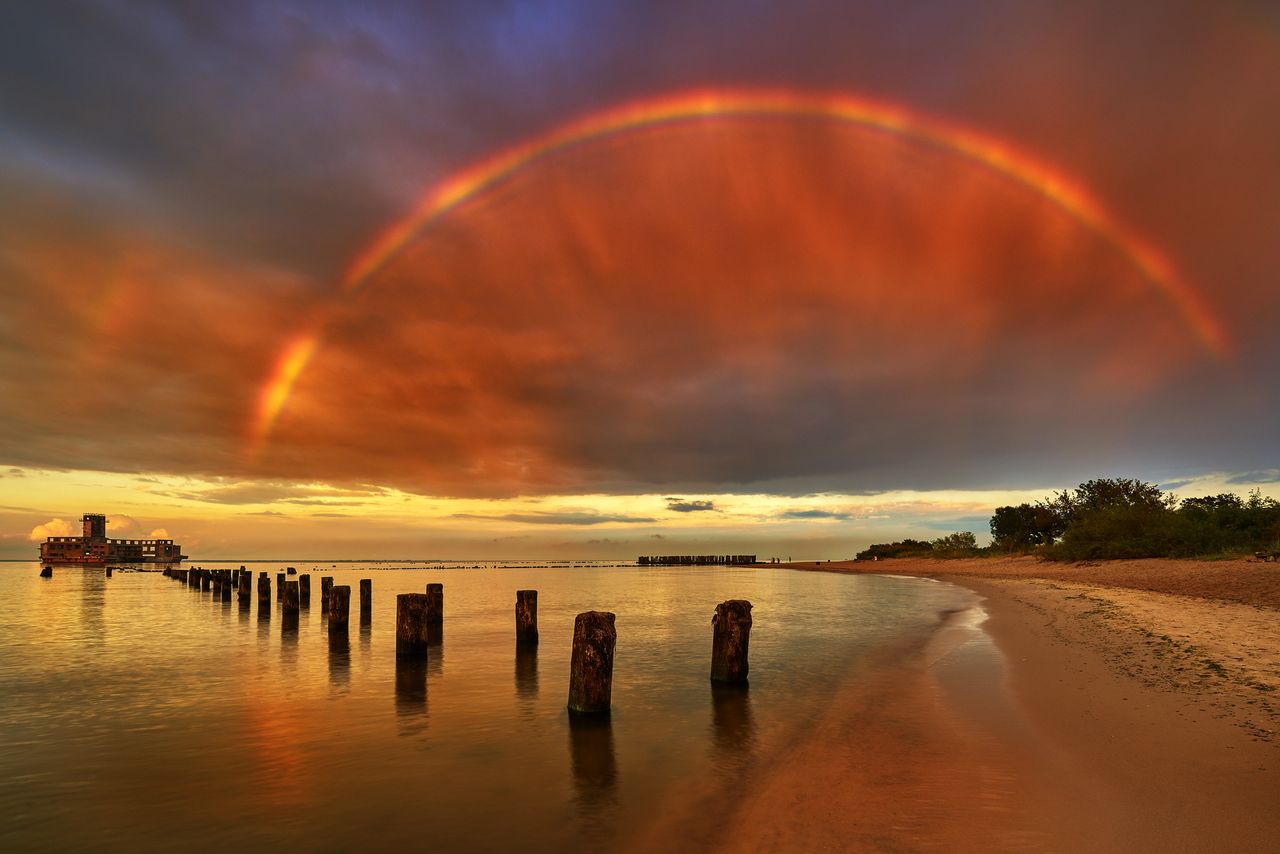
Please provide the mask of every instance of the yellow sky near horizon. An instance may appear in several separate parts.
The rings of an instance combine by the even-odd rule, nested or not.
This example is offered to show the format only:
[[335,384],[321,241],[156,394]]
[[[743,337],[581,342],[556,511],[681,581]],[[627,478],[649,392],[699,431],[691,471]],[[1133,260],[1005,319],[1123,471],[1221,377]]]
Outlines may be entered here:
[[[825,493],[792,496],[767,494],[598,494],[529,496],[501,499],[430,497],[384,487],[77,471],[32,470],[12,467],[0,475],[0,558],[23,559],[34,556],[34,543],[49,534],[78,532],[80,514],[97,511],[110,515],[109,534],[119,537],[172,536],[193,558],[307,556],[336,558],[415,557],[537,557],[555,555],[606,558],[703,550],[815,558],[846,556],[870,543],[909,536],[928,539],[956,530],[986,531],[986,520],[996,506],[1040,500],[1056,487],[1021,489],[891,491],[864,495]],[[1232,475],[1220,472],[1176,484],[1182,496],[1247,491],[1250,487],[1230,483]],[[1280,482],[1258,484],[1265,495],[1280,496]]]

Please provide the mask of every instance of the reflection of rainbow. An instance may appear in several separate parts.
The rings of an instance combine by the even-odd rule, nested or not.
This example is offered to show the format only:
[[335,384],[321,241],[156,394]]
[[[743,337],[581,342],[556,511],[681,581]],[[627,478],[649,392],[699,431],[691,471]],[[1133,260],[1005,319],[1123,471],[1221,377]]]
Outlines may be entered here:
[[[433,187],[407,217],[391,226],[351,263],[343,282],[348,293],[358,290],[426,227],[509,176],[570,147],[639,128],[700,119],[771,117],[808,117],[840,122],[891,133],[901,138],[938,147],[987,168],[1044,197],[1118,251],[1167,298],[1203,347],[1215,357],[1224,357],[1228,349],[1224,333],[1211,312],[1173,266],[1153,245],[1117,220],[1083,186],[1001,140],[915,114],[904,108],[849,95],[778,90],[720,90],[712,89],[658,97],[593,114],[493,156]],[[260,399],[253,432],[258,442],[265,438],[315,348],[319,331],[296,336],[281,354]]]

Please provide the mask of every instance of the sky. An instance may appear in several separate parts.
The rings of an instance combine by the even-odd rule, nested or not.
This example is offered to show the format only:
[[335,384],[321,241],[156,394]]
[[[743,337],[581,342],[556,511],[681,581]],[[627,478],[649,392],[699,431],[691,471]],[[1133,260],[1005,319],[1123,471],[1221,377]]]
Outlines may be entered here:
[[1270,2],[943,2],[85,3],[0,6],[0,558],[32,558],[42,537],[75,529],[82,512],[108,513],[115,536],[172,535],[195,557],[609,557],[698,552],[844,558],[873,541],[986,529],[991,510],[1102,476],[1138,476],[1184,496],[1255,489],[1280,496],[1280,240],[1280,14]]

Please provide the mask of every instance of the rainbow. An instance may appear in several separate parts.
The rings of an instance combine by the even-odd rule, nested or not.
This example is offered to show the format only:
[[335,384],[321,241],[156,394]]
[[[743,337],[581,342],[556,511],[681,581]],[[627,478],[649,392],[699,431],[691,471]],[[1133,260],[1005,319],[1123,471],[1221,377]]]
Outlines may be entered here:
[[989,169],[1044,197],[1119,252],[1143,277],[1162,292],[1204,348],[1215,357],[1224,358],[1228,352],[1224,329],[1172,263],[1154,245],[1118,220],[1083,185],[999,139],[913,113],[905,108],[852,95],[784,90],[725,90],[713,89],[655,97],[590,115],[498,153],[460,172],[430,189],[409,215],[384,231],[350,264],[343,281],[346,292],[358,291],[426,227],[510,176],[568,148],[635,129],[702,119],[769,117],[803,117],[824,119],[884,131],[912,141],[933,145]]
[[[1045,198],[1126,258],[1135,270],[1163,294],[1203,348],[1215,358],[1225,359],[1229,351],[1223,327],[1192,287],[1158,248],[1110,212],[1086,187],[1047,164],[997,138],[917,114],[903,107],[848,94],[779,90],[708,89],[665,95],[634,102],[583,117],[498,153],[450,177],[431,188],[406,217],[392,224],[351,261],[343,279],[343,292],[349,296],[363,287],[424,229],[511,176],[567,149],[638,129],[683,122],[732,118],[815,118],[882,131],[910,141],[935,146],[1000,175]],[[260,448],[318,345],[324,324],[318,324],[290,339],[277,358],[261,392],[250,429],[252,446]]]

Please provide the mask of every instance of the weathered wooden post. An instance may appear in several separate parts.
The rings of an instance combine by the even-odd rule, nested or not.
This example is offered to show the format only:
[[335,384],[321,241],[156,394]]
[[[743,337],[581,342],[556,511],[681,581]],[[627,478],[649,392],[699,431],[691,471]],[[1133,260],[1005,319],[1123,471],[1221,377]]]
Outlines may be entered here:
[[361,579],[359,583],[359,603],[362,622],[368,620],[371,616],[372,604],[371,583],[371,579]]
[[338,585],[333,587],[330,593],[328,609],[328,628],[330,632],[347,632],[349,623],[350,597],[351,589],[349,585]]
[[537,612],[537,590],[517,590],[516,595],[515,615],[516,625],[516,639],[518,644],[534,645],[538,643]]
[[284,594],[285,578],[285,573],[281,572],[276,574],[277,595],[277,599],[282,601],[282,598]]
[[430,583],[426,585],[427,607],[427,619],[429,624],[440,626],[443,622],[443,583]]
[[298,577],[300,606],[303,608],[309,608],[310,602],[310,574],[300,574]]
[[105,566],[105,578],[112,578],[112,566]]
[[246,603],[249,601],[251,592],[251,578],[248,573],[243,571],[239,573],[238,586],[238,598],[241,603]]
[[221,601],[229,603],[231,600],[232,586],[229,573],[222,577],[222,580],[219,588]]
[[297,571],[295,567],[287,567],[286,572],[289,575],[296,575]]
[[711,671],[712,682],[746,683],[748,675],[748,655],[749,635],[752,624],[751,603],[745,600],[728,600],[718,605],[712,618],[713,632],[713,643]]
[[329,576],[321,576],[321,611],[327,614],[328,605],[333,584],[333,579]]
[[211,589],[212,581],[210,571],[202,569],[200,569],[200,587],[201,591],[208,591]]
[[282,585],[281,603],[284,612],[293,614],[298,612],[299,608],[299,586],[297,581],[290,581],[286,580]]
[[578,614],[575,621],[572,650],[568,708],[571,713],[608,713],[611,706],[611,688],[613,661],[616,642],[615,613],[590,611]]
[[45,565],[41,567],[40,578],[52,578],[53,574],[53,569],[51,565]]
[[259,579],[258,590],[259,616],[269,615],[271,608],[271,581],[268,575],[264,572]]
[[428,651],[427,612],[427,595],[414,593],[397,594],[396,629],[396,650],[397,658],[426,658]]

